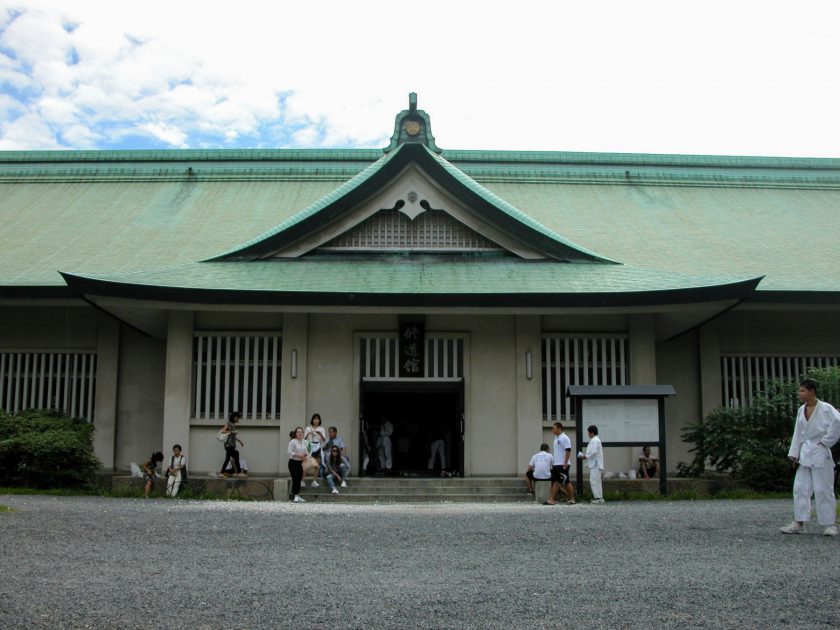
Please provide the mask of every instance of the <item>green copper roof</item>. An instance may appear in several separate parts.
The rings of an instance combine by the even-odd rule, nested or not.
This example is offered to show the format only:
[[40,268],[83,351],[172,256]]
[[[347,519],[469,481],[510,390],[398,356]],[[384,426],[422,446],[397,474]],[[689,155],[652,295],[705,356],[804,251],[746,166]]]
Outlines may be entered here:
[[[446,150],[441,155],[457,169],[532,220],[587,251],[594,251],[638,269],[720,277],[765,275],[757,293],[771,295],[840,293],[840,253],[835,240],[840,231],[840,159],[821,159],[471,151]],[[181,265],[211,258],[269,232],[366,169],[384,155],[381,150],[240,150],[236,151],[0,152],[0,287],[65,287],[58,270],[97,275],[148,270]]]

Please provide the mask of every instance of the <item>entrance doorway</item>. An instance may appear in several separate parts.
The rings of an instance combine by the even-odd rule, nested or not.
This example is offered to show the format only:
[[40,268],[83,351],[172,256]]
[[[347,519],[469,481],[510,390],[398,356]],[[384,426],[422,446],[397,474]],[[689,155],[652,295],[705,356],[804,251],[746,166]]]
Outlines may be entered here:
[[[368,461],[364,473],[403,476],[464,476],[463,397],[462,382],[424,382],[402,383],[393,382],[363,382],[360,399],[361,430],[360,444],[367,445]],[[382,434],[390,432],[390,462],[386,437]]]

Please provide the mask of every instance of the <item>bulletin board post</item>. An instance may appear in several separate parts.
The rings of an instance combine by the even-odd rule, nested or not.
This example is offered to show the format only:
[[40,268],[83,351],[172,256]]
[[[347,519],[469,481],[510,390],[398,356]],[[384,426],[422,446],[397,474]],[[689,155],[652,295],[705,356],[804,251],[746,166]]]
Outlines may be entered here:
[[[666,397],[677,395],[672,385],[625,385],[621,386],[569,386],[566,393],[573,400],[576,420],[576,444],[578,453],[583,451],[589,442],[583,440],[586,427],[596,424],[603,447],[658,446],[660,465],[660,491],[663,496],[667,495],[667,456],[666,449],[664,401]],[[583,473],[583,459],[577,459],[577,494],[582,495],[584,486]]]

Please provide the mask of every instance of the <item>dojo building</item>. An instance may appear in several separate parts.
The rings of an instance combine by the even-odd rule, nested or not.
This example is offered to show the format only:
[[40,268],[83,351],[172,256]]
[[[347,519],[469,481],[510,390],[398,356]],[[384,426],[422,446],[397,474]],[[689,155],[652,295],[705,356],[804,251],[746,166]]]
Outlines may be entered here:
[[[386,417],[393,425],[394,470],[401,472],[425,470],[432,433],[445,435],[449,469],[466,476],[519,475],[556,420],[575,426],[567,385],[672,384],[677,394],[665,402],[669,469],[690,457],[680,429],[721,405],[744,405],[772,378],[796,379],[810,365],[836,365],[840,352],[840,159],[821,159],[451,150],[438,147],[427,115],[410,96],[408,109],[397,114],[390,146],[375,150],[216,150],[0,152],[0,409],[53,408],[94,423],[96,452],[106,469],[124,470],[150,453],[183,444],[194,473],[218,469],[224,452],[215,435],[231,410],[241,410],[242,453],[254,473],[285,474],[288,433],[316,412],[345,439],[356,471],[364,449]],[[630,469],[636,450],[607,449],[607,469]]]

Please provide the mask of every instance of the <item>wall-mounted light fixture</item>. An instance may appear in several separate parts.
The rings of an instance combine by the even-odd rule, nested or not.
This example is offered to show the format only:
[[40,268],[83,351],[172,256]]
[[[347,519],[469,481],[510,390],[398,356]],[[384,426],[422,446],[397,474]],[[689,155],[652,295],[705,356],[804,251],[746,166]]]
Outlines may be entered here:
[[533,378],[532,351],[526,351],[525,356],[526,379],[530,380]]
[[298,372],[298,366],[297,361],[298,357],[296,348],[291,351],[290,371],[290,375],[292,379],[297,378]]

